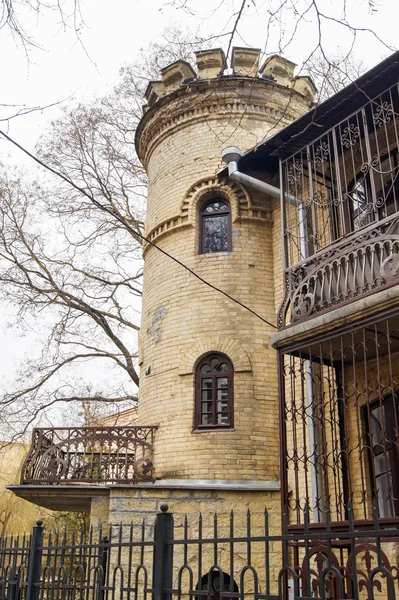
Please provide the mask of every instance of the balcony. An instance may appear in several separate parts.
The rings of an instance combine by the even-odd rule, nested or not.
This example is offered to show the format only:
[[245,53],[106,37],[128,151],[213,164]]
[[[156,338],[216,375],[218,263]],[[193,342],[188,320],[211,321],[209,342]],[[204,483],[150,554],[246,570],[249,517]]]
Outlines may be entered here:
[[290,309],[290,323],[294,324],[320,313],[357,299],[364,295],[399,282],[399,213],[395,217],[367,228],[360,235],[356,234],[332,245],[309,258],[286,270],[286,298],[280,310],[279,325],[285,324],[287,310]]
[[397,87],[393,86],[377,97],[366,103],[357,111],[287,158],[282,161],[284,200],[282,210],[284,241],[285,296],[278,314],[278,328],[284,328],[399,282],[399,99]]
[[22,468],[21,485],[64,485],[77,483],[92,484],[135,484],[153,481],[153,463],[154,435],[156,426],[143,427],[89,427],[67,428],[37,428],[33,430],[31,447]]

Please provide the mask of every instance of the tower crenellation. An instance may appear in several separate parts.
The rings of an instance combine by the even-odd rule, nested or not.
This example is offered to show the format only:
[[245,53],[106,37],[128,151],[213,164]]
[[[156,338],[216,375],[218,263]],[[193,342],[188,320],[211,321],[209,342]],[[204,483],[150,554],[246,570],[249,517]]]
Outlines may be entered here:
[[181,87],[188,86],[193,83],[207,80],[220,79],[230,77],[246,77],[256,79],[263,79],[282,86],[297,89],[297,79],[305,79],[310,81],[310,87],[315,88],[310,76],[294,76],[295,63],[279,55],[273,55],[267,58],[262,65],[259,64],[261,53],[261,49],[234,47],[231,54],[231,58],[229,68],[223,49],[216,49],[202,50],[195,52],[196,62],[196,71],[187,61],[179,60],[161,69],[162,81],[150,81],[145,94],[148,104],[147,108],[152,106],[160,99]]

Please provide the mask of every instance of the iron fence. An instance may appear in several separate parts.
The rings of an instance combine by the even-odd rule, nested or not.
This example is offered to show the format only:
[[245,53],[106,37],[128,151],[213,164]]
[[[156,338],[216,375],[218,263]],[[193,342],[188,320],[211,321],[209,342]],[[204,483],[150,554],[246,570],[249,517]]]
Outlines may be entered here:
[[2,540],[0,548],[0,600],[170,600],[186,598],[202,599],[283,600],[335,599],[372,600],[376,599],[393,600],[399,597],[399,573],[397,559],[399,539],[399,531],[395,529],[380,530],[377,517],[361,530],[356,529],[349,506],[349,520],[345,529],[336,530],[330,525],[328,509],[322,530],[314,531],[305,506],[303,530],[283,535],[274,533],[277,524],[270,523],[269,513],[260,514],[200,515],[193,519],[170,514],[166,505],[161,505],[161,510],[154,519],[137,524],[112,526],[105,537],[102,531],[68,539],[66,535],[46,536],[40,520],[30,535]]

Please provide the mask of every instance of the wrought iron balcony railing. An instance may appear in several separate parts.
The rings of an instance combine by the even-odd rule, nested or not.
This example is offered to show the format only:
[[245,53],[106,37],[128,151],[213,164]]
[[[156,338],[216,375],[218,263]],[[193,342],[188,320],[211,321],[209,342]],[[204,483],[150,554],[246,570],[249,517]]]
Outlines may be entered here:
[[354,234],[349,238],[336,243],[296,265],[286,270],[285,298],[280,309],[278,319],[279,327],[284,326],[288,309],[290,313],[290,320],[293,324],[324,311],[356,299],[370,292],[399,282],[399,213],[395,217],[373,225],[362,231],[362,234]]
[[307,318],[399,280],[399,150],[399,94],[396,84],[376,98],[366,101],[364,106],[292,155],[282,160],[282,176],[283,198],[282,211],[284,238],[285,295],[278,317],[278,328]]
[[156,427],[89,427],[67,428],[37,428],[33,430],[31,449],[22,467],[21,484],[54,484],[79,482],[90,483],[112,483],[133,484],[152,480],[154,434]]

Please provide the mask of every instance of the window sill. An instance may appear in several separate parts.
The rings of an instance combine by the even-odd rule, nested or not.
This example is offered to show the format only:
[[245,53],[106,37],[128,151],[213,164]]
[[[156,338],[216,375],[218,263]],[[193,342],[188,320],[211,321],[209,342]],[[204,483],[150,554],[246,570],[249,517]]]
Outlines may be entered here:
[[202,428],[196,428],[192,430],[192,434],[211,433],[227,432],[231,432],[235,431],[234,427],[218,427],[214,426],[216,427]]
[[[357,519],[353,521],[353,530],[375,531],[375,525],[373,519]],[[379,529],[395,529],[399,528],[399,516],[394,517],[380,518],[378,522]],[[346,532],[350,530],[349,521],[345,520],[346,521],[340,521],[330,522],[329,527],[331,532]],[[308,530],[309,534],[322,533],[327,531],[326,522],[319,522],[317,523],[308,523]],[[292,534],[303,535],[305,531],[304,524],[290,524],[288,527],[288,533]]]
[[197,257],[213,257],[224,258],[228,258],[232,255],[232,251],[225,251],[221,252],[217,252],[199,253],[198,252]]

